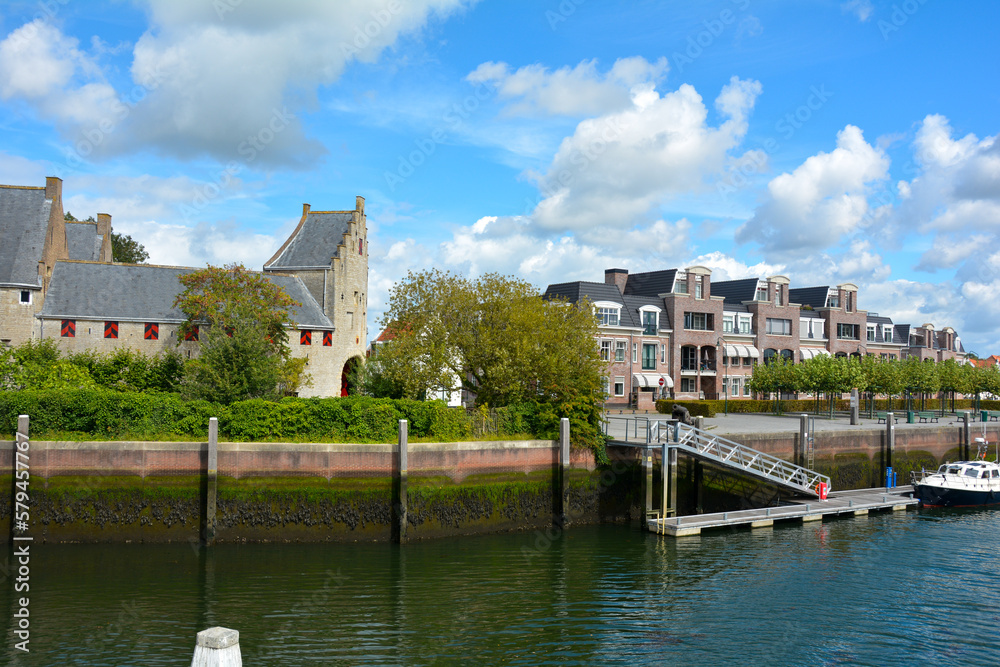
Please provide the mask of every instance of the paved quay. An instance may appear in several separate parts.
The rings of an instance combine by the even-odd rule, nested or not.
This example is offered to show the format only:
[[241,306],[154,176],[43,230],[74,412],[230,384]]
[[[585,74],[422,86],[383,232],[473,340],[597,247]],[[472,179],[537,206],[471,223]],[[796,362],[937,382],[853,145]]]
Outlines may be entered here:
[[[714,417],[704,419],[705,431],[722,435],[758,433],[775,433],[798,432],[800,413],[788,413],[781,415],[719,413]],[[607,433],[616,439],[624,439],[627,432],[629,440],[635,440],[637,436],[645,433],[645,421],[669,418],[669,415],[652,412],[611,410],[604,414],[609,423]],[[860,425],[851,425],[848,417],[836,417],[830,420],[827,416],[809,414],[814,420],[815,432],[884,429],[886,423],[861,415]],[[957,427],[961,425],[961,417],[948,413],[937,422],[909,424],[905,422],[905,411],[896,425],[897,430],[925,429],[949,426]],[[1000,422],[986,422],[986,428],[992,443],[1000,436]],[[969,427],[979,433],[982,427],[979,421]]]

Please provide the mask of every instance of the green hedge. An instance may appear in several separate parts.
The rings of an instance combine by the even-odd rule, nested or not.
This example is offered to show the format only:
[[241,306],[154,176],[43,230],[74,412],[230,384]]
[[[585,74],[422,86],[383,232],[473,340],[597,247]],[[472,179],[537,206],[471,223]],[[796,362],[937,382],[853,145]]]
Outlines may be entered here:
[[[718,413],[723,413],[727,406],[723,400],[673,400],[668,399],[656,401],[657,412],[664,414],[670,414],[674,405],[683,406],[694,416],[714,417]],[[728,412],[738,414],[773,413],[775,409],[775,400],[733,399],[728,401]],[[813,399],[780,400],[780,409],[782,413],[815,413],[817,402]],[[905,400],[893,399],[891,408],[888,399],[875,399],[875,410],[882,411],[893,409],[898,411],[905,410]],[[975,403],[973,399],[955,399],[955,409],[959,411],[972,410]],[[982,410],[1000,410],[1000,400],[981,400],[980,405]],[[834,403],[834,411],[849,411],[849,399],[836,399]],[[940,410],[942,402],[938,399],[926,399],[924,405],[926,410]],[[829,403],[827,399],[819,399],[819,415],[829,411]],[[862,417],[867,411],[867,402],[862,400],[860,404]],[[913,399],[912,404],[914,410],[920,410],[920,399]],[[945,410],[951,410],[951,399],[945,399]]]
[[[219,417],[220,438],[233,441],[280,440],[354,442],[393,442],[397,436],[398,420],[406,418],[411,436],[444,441],[456,441],[471,438],[471,420],[464,410],[451,408],[439,401],[428,402],[360,397],[312,399],[286,398],[276,403],[257,399],[223,406],[205,401],[184,401],[174,393],[126,393],[97,389],[80,390],[0,391],[0,433],[12,435],[16,429],[17,415],[31,415],[31,433],[36,437],[47,433],[76,434],[95,439],[162,439],[180,436],[206,438],[209,417]],[[523,425],[525,420],[517,415],[503,421]]]

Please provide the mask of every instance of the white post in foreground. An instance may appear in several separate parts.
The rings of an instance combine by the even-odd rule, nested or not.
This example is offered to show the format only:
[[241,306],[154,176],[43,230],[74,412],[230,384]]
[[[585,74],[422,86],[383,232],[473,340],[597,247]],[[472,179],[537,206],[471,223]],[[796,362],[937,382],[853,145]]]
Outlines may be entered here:
[[197,640],[191,667],[242,667],[242,659],[239,644],[239,634],[237,630],[219,627],[214,627],[197,633]]

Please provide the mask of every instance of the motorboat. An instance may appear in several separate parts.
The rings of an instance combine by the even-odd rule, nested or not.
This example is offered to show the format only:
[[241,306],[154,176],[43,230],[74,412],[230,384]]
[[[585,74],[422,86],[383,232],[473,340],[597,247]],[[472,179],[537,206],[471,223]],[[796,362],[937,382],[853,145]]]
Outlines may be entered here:
[[914,472],[912,481],[916,498],[926,507],[961,507],[1000,504],[1000,462],[983,460],[951,462],[941,465],[936,472]]

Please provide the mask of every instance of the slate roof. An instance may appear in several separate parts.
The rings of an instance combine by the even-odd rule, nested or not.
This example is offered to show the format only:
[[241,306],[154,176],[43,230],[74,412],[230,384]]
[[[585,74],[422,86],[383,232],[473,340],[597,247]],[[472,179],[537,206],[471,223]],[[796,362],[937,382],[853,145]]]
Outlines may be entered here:
[[[545,299],[560,297],[572,303],[577,303],[585,298],[592,302],[603,301],[613,302],[622,305],[619,323],[622,327],[642,328],[642,322],[639,310],[642,306],[654,306],[663,310],[663,299],[648,296],[627,294],[623,295],[617,286],[612,284],[581,281],[575,282],[549,285],[543,295]],[[661,326],[666,324],[666,319],[660,317]]]
[[99,261],[103,238],[97,234],[97,224],[86,222],[66,222],[66,229],[67,242],[69,259],[85,261]]
[[907,324],[895,324],[893,328],[893,342],[908,346],[909,342],[910,331],[911,325]]
[[714,282],[711,283],[711,296],[723,296],[726,303],[740,304],[745,301],[751,301],[755,299],[758,280],[757,278],[750,278],[746,279]]
[[[38,317],[45,319],[77,319],[174,323],[183,322],[186,318],[180,310],[172,305],[175,298],[183,289],[178,276],[197,270],[186,267],[66,261],[59,261],[54,267],[43,307]],[[292,299],[303,305],[291,308],[290,317],[298,328],[333,329],[332,324],[300,279],[295,276],[264,274],[267,278],[284,289]]]
[[353,211],[311,212],[307,214],[289,238],[270,261],[264,265],[265,270],[275,270],[312,267],[330,267],[332,258],[338,256],[338,246],[344,242],[343,237],[349,230],[349,224],[353,218]]
[[624,295],[639,295],[655,297],[660,294],[672,292],[674,281],[677,271],[676,269],[663,270],[643,273],[629,274],[625,286]]
[[42,257],[52,203],[45,198],[45,188],[34,187],[0,186],[0,284],[39,286],[38,263]]
[[804,305],[809,305],[815,308],[819,308],[826,307],[826,302],[829,291],[829,286],[821,286],[817,287],[813,287],[789,289],[789,302]]

